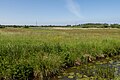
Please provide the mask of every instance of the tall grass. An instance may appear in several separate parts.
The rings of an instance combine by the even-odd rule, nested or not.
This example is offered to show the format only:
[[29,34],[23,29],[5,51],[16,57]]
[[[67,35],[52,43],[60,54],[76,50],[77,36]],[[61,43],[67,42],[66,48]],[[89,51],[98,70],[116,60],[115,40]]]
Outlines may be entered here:
[[0,78],[3,79],[39,79],[44,78],[47,76],[51,76],[51,74],[56,74],[62,67],[75,65],[74,64],[77,59],[81,62],[87,61],[85,56],[83,55],[88,55],[94,57],[104,55],[102,54],[109,56],[119,55],[120,53],[120,29],[100,29],[92,30],[94,29],[87,30],[89,29],[73,30],[63,30],[43,29],[18,29],[6,28],[4,29],[0,29]]

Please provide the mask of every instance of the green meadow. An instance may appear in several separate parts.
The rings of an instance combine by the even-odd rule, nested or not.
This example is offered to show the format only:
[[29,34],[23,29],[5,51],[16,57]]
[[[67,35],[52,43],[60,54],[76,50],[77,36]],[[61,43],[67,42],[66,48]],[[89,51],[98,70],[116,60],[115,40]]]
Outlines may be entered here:
[[90,62],[98,60],[98,59],[110,57],[120,55],[120,29],[93,29],[95,28],[87,29],[62,29],[42,28],[2,28],[4,29],[0,29],[0,79],[11,80],[38,80],[43,79],[46,77],[52,77],[53,75],[57,75],[58,73],[66,68],[73,66],[80,65]]

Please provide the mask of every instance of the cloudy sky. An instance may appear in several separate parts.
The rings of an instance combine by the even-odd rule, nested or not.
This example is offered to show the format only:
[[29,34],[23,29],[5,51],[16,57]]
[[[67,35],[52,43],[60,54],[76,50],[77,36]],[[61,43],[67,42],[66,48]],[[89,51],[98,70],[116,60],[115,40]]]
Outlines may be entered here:
[[39,25],[48,24],[72,24],[87,23],[91,23],[89,22],[96,23],[120,23],[120,0],[0,0],[0,24],[30,24],[36,24],[36,20]]

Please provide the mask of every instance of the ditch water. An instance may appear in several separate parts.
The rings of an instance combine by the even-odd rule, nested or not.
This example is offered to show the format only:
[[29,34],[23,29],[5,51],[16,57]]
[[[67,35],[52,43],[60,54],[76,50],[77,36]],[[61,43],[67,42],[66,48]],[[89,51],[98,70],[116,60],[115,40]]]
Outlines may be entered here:
[[[114,80],[115,78],[120,76],[120,57],[117,56],[113,58],[109,58],[102,60],[91,63],[86,64],[76,67],[72,67],[66,70],[55,78],[53,79],[56,80]],[[120,80],[120,78],[118,79],[115,80]]]

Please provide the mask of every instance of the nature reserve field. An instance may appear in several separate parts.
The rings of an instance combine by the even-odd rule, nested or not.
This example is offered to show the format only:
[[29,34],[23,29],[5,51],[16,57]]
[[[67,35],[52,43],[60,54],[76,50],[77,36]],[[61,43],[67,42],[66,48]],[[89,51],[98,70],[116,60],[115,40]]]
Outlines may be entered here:
[[118,55],[120,55],[120,29],[56,29],[48,28],[50,29],[43,28],[45,29],[39,28],[2,28],[4,29],[0,29],[0,79],[4,79],[9,80],[9,79],[20,80],[24,79],[25,80],[29,79],[30,80],[34,79],[38,80],[44,77],[49,76],[56,74],[64,68],[76,65],[80,65],[84,63],[91,62],[91,61],[96,60],[100,58],[110,57]]

